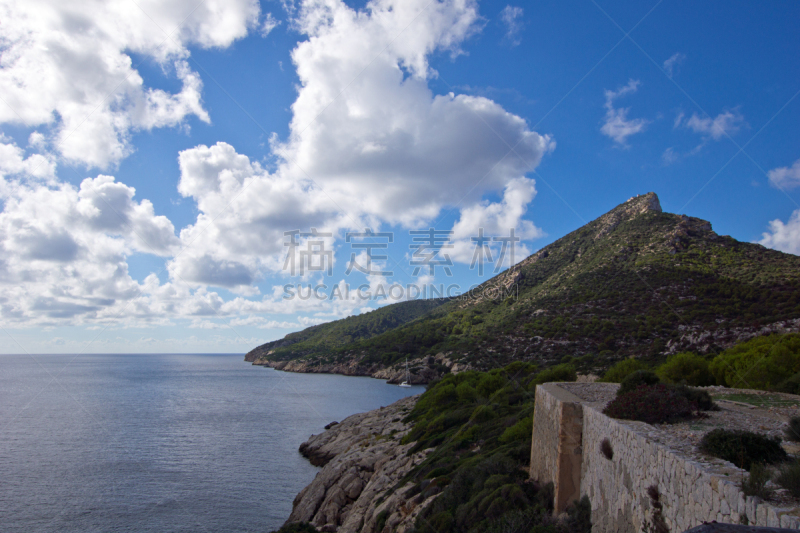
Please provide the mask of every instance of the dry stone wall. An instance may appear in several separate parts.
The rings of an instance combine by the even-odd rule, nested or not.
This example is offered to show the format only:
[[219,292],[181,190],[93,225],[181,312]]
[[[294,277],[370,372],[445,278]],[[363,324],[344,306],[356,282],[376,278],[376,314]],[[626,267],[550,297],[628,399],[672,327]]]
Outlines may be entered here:
[[[641,531],[645,521],[652,519],[652,508],[647,491],[648,487],[655,485],[660,491],[663,516],[670,531],[676,533],[712,521],[735,524],[746,523],[751,525],[800,529],[798,510],[777,508],[754,497],[745,497],[735,480],[707,472],[700,465],[676,451],[647,439],[648,425],[640,422],[618,421],[602,414],[598,406],[587,404],[554,383],[537,387],[533,432],[531,474],[532,478],[545,482],[574,477],[574,465],[559,461],[559,434],[563,432],[559,424],[576,422],[564,418],[565,404],[572,413],[580,407],[582,428],[579,452],[580,458],[579,495],[587,495],[591,501],[593,532],[635,533]],[[608,439],[613,451],[612,459],[608,459],[600,450],[601,441]]]

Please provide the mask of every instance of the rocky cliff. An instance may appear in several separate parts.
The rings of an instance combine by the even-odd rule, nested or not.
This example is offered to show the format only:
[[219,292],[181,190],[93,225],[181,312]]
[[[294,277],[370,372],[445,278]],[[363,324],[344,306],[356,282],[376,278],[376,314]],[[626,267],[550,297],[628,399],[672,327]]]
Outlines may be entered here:
[[396,486],[409,471],[425,459],[430,450],[407,455],[413,444],[400,445],[400,440],[412,428],[402,421],[413,407],[419,397],[414,395],[377,410],[354,415],[337,424],[331,425],[324,433],[313,435],[301,445],[300,452],[314,464],[323,467],[313,481],[298,494],[293,503],[293,510],[287,522],[309,522],[323,531],[378,533],[388,526],[399,533],[412,529],[414,521],[418,514],[435,496],[419,502],[409,494],[412,484]]

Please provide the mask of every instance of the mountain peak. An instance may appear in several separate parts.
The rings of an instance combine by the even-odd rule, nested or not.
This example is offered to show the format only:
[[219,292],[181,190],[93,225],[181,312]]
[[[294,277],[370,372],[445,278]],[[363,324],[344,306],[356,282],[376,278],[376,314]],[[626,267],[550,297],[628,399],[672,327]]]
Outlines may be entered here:
[[624,220],[630,220],[642,214],[652,212],[661,214],[662,210],[658,197],[654,192],[650,192],[643,195],[638,195],[627,200],[596,220],[596,223],[599,227],[595,239],[605,236]]
[[650,192],[643,195],[638,195],[629,199],[622,205],[628,207],[628,209],[634,209],[640,212],[651,211],[658,212],[662,212],[662,210],[658,196],[654,192]]

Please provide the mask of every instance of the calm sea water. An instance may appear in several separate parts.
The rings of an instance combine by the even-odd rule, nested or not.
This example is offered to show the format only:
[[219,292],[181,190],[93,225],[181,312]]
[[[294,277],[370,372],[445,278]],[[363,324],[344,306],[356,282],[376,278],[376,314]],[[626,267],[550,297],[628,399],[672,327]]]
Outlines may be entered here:
[[294,497],[318,472],[296,451],[300,443],[331,421],[392,403],[402,397],[423,391],[421,387],[404,389],[370,378],[284,373],[249,365],[238,355],[0,355],[0,532],[113,532],[205,532],[270,531],[278,528],[289,515]]

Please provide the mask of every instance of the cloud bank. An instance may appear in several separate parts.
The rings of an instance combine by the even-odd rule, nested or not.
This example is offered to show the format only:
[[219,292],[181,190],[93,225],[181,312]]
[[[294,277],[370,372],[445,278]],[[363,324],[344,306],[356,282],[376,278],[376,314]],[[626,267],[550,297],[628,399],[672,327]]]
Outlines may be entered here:
[[[531,131],[526,121],[487,98],[455,94],[434,95],[427,83],[437,75],[428,62],[433,53],[462,54],[461,44],[479,29],[480,20],[474,0],[373,2],[359,12],[336,0],[308,0],[299,5],[288,23],[305,37],[291,53],[300,82],[287,138],[270,140],[279,165],[270,171],[226,142],[196,146],[179,153],[179,193],[197,204],[197,220],[177,232],[168,218],[156,214],[150,201],[137,199],[134,189],[102,173],[73,187],[56,177],[56,160],[103,168],[114,164],[131,152],[130,136],[133,131],[183,124],[189,115],[210,121],[201,99],[202,82],[188,61],[188,46],[224,48],[254,29],[266,33],[277,23],[271,15],[259,24],[258,3],[244,0],[195,4],[177,1],[121,4],[88,3],[73,7],[59,3],[11,4],[6,14],[20,25],[0,27],[9,46],[0,76],[0,95],[11,104],[0,120],[37,126],[26,151],[4,138],[0,144],[0,192],[4,206],[0,219],[2,289],[0,303],[3,321],[17,325],[161,325],[188,318],[196,328],[208,328],[225,318],[230,326],[293,327],[298,321],[263,319],[259,314],[307,314],[312,322],[356,313],[364,303],[282,300],[280,285],[258,298],[257,284],[270,276],[280,278],[286,252],[284,231],[316,229],[332,234],[328,242],[332,248],[346,231],[393,225],[410,228],[433,222],[447,208],[461,211],[454,231],[460,240],[479,225],[502,234],[513,228],[524,239],[537,238],[542,232],[523,217],[536,194],[535,181],[525,177],[555,145],[550,137]],[[174,93],[146,87],[131,58],[137,54],[152,59],[179,80],[182,88]],[[148,254],[166,259],[166,281],[152,273],[140,283],[129,274],[127,261],[134,254]],[[368,277],[371,287],[391,284],[379,275]],[[496,203],[484,200],[485,196],[500,194]],[[237,295],[222,297],[216,287]]]
[[[188,45],[206,48],[224,48],[245,35],[258,22],[259,6],[257,0],[207,0],[199,4],[191,0],[140,0],[136,2],[23,0],[6,2],[0,7],[0,37],[4,51],[0,58],[0,96],[5,104],[0,106],[0,122],[19,124],[29,127],[45,127],[54,149],[67,161],[93,167],[105,168],[132,153],[130,137],[133,131],[181,125],[190,114],[207,123],[210,118],[202,103],[202,80],[190,67]],[[134,55],[143,60],[156,62],[163,71],[180,82],[181,89],[175,93],[147,87],[135,64]]]

